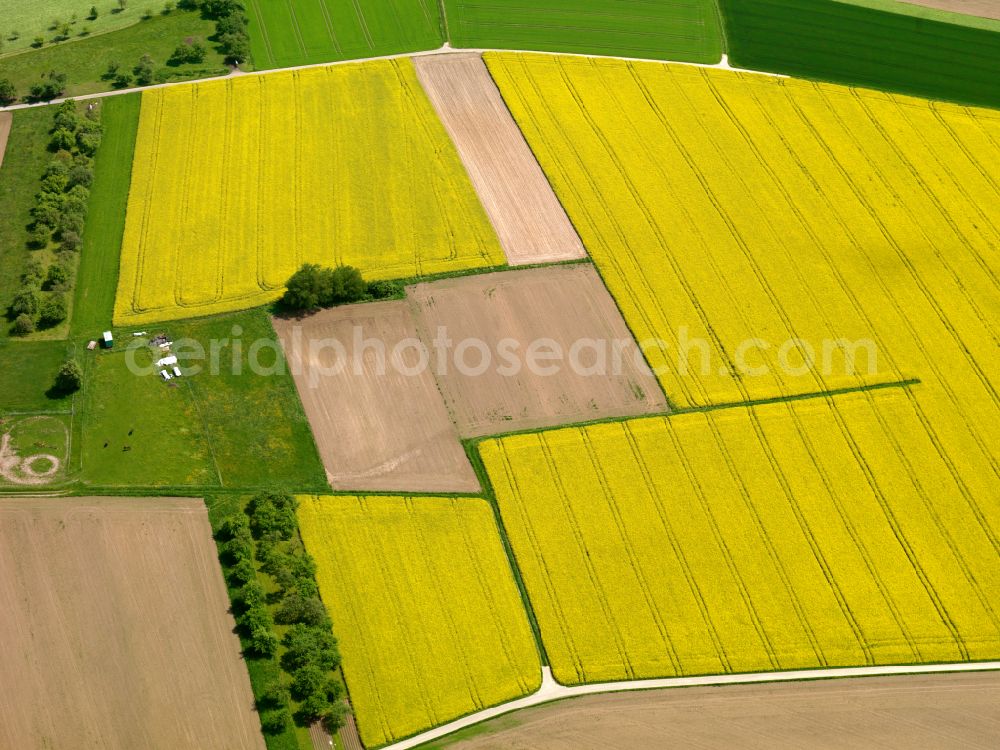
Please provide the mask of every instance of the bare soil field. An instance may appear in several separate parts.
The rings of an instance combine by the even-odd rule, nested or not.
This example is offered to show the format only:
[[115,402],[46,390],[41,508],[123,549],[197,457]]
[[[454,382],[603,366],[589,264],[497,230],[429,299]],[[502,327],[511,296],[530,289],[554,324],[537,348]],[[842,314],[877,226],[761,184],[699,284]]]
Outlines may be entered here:
[[1000,20],[1000,0],[903,0],[912,4],[969,15]]
[[7,143],[12,123],[12,112],[0,112],[0,166],[2,166]]
[[[430,370],[411,369],[416,361],[417,332],[408,302],[402,300],[345,306],[324,311],[300,320],[274,319],[274,325],[286,355],[332,487],[339,490],[374,491],[479,492],[479,484],[445,408]],[[401,358],[397,367],[393,351]]]
[[0,748],[200,749],[205,748],[265,748],[235,627],[205,507],[200,500],[141,498],[18,498],[0,499],[0,698]]
[[[638,347],[595,269],[587,263],[462,277],[418,284],[407,289],[424,342],[433,350],[434,371],[449,412],[463,437],[474,437],[604,418],[663,412],[667,407],[661,388],[640,357]],[[452,342],[443,366],[437,355],[442,348],[431,343],[443,333]],[[561,352],[561,360],[546,358]]]
[[581,241],[506,106],[480,55],[471,53],[422,56],[413,59],[418,78],[456,146],[461,159],[496,231],[509,263],[513,265],[539,263],[582,258],[586,253]]
[[456,750],[626,750],[636,748],[736,748],[770,750],[774,748],[881,748],[885,750],[908,750],[912,748],[963,749],[995,747],[1000,727],[1000,673],[985,672],[949,675],[922,675],[712,688],[696,688],[589,696],[530,709],[479,726],[474,738],[431,745]]

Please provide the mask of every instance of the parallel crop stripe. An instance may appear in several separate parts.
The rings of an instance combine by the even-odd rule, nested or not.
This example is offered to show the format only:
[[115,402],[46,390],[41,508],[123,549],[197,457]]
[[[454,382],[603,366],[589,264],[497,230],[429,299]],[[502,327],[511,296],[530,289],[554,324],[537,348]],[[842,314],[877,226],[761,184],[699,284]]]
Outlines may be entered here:
[[344,671],[362,740],[369,748],[382,745],[471,712],[533,692],[540,684],[540,666],[534,640],[499,538],[491,509],[478,498],[302,497],[299,512],[302,539],[317,563],[320,592],[330,612],[343,655]]
[[[914,421],[916,408],[905,394],[879,393],[565,429],[487,441],[481,450],[558,679],[573,683],[671,675],[993,658],[1000,650],[1000,627],[993,603],[1000,595],[997,555],[988,535],[1000,522],[1000,512],[991,505],[979,519],[954,484],[936,482],[934,495],[914,490],[914,466],[938,468],[934,446],[915,429],[898,439],[891,430]],[[507,475],[515,476],[522,496],[515,501]],[[824,436],[822,453],[811,445],[818,434]],[[897,454],[883,451],[886,441],[897,444]],[[660,509],[656,495],[669,499]]]
[[418,83],[410,61],[399,60],[240,78],[144,92],[114,318],[119,325],[204,315],[262,305],[280,296],[283,283],[301,263],[351,264],[371,278],[406,277],[503,264],[503,253],[451,142]]

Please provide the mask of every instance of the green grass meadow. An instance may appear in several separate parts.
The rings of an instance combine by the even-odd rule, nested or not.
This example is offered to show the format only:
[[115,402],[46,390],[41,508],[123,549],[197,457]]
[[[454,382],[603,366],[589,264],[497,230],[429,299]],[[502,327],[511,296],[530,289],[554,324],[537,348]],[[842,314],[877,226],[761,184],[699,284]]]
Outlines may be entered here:
[[443,40],[438,0],[315,0],[244,0],[250,23],[252,53],[256,69],[273,68],[393,54],[439,48]]
[[447,14],[447,32],[454,47],[516,49],[674,60],[716,64],[720,59],[723,49],[719,18],[714,0],[520,0],[495,0],[486,4],[475,0],[444,0]]
[[102,104],[103,139],[95,157],[94,174],[77,278],[71,330],[74,337],[96,337],[111,325],[118,275],[120,252],[141,101],[139,93],[106,98]]
[[[89,35],[100,34],[132,25],[140,21],[146,11],[157,13],[164,8],[164,0],[129,0],[125,9],[121,9],[117,0],[4,0],[0,5],[0,33],[4,42],[0,53],[7,54],[31,48],[35,37],[43,37],[45,45],[53,44],[53,39],[60,33],[55,22],[70,24],[70,40],[54,44],[68,44],[85,32]],[[97,8],[97,18],[90,18],[91,8]],[[17,39],[12,37],[17,31]]]
[[[226,74],[223,57],[207,39],[215,33],[215,22],[201,18],[200,12],[175,10],[165,16],[161,14],[116,31],[0,58],[0,78],[11,79],[20,95],[24,96],[43,74],[53,70],[67,74],[66,96],[77,96],[110,90],[113,86],[111,81],[103,79],[110,63],[117,62],[126,70],[131,70],[146,53],[152,57],[155,69],[171,76],[170,81]],[[177,46],[189,37],[199,38],[206,44],[207,54],[203,63],[167,66],[167,61]],[[130,3],[128,13],[134,12]],[[162,8],[162,3],[157,3],[156,8]]]
[[[115,350],[86,352],[85,385],[81,406],[83,482],[89,487],[116,491],[126,488],[250,489],[276,486],[298,491],[321,491],[327,488],[325,474],[303,410],[266,313],[259,311],[149,327],[148,334],[165,333],[172,339],[184,376],[164,383],[153,363],[163,353],[146,345],[147,337],[133,338],[128,331],[117,331]],[[266,371],[256,375],[248,364],[251,343],[260,341],[257,359]],[[213,340],[218,344],[217,368],[210,363]],[[208,359],[191,357],[201,348]],[[239,339],[242,350],[237,355],[234,341]]]
[[781,73],[801,77],[888,90],[918,96],[1000,108],[1000,22],[941,12],[883,0],[856,0],[850,3],[833,0],[719,0],[725,23],[731,65]]

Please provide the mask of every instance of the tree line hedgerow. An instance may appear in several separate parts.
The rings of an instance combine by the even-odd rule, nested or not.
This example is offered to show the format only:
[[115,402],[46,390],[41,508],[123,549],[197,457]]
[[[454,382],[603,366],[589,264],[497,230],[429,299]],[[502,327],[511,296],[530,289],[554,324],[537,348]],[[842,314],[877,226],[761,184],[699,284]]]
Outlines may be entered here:
[[[283,733],[291,720],[303,726],[320,719],[332,734],[341,726],[345,710],[342,686],[333,674],[340,664],[340,656],[330,619],[320,598],[315,576],[315,563],[299,541],[295,497],[285,493],[265,492],[252,498],[244,513],[234,513],[223,521],[217,536],[230,585],[235,589],[233,600],[237,623],[250,651],[260,658],[277,658],[285,677],[274,681],[257,696],[263,731],[273,734]],[[279,641],[275,624],[287,627]]]
[[23,288],[11,304],[8,314],[14,321],[14,333],[22,336],[33,332],[37,326],[50,327],[60,324],[68,315],[66,293],[72,289],[93,177],[93,156],[101,140],[100,108],[91,105],[83,116],[78,112],[76,102],[66,101],[55,109],[49,147],[54,156],[46,168],[30,214],[32,219],[26,240],[33,253],[22,276]]

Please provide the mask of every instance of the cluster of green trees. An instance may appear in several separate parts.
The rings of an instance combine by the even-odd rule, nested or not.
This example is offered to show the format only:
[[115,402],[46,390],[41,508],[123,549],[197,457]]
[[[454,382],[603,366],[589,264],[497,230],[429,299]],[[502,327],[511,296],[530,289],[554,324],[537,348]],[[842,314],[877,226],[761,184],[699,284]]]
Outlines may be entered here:
[[[281,645],[283,649],[279,664],[289,678],[269,685],[259,697],[258,706],[264,731],[275,734],[284,731],[291,719],[305,726],[320,718],[332,733],[340,727],[345,710],[341,686],[333,674],[340,664],[340,656],[329,617],[319,596],[314,561],[302,546],[298,536],[295,498],[287,493],[265,492],[255,496],[248,505],[245,514],[233,514],[222,523],[219,535],[230,582],[237,590],[234,599],[238,625],[256,656],[275,657]],[[274,582],[274,592],[266,593],[258,578],[258,569]],[[289,627],[280,642],[275,633],[275,622]],[[292,699],[298,704],[293,715],[291,708]],[[269,604],[275,605],[275,616],[271,615]]]
[[181,7],[190,8],[200,8],[205,17],[215,21],[216,25],[215,41],[219,46],[227,64],[240,64],[249,61],[251,56],[247,16],[240,0],[182,0]]
[[93,175],[93,156],[101,140],[100,109],[95,107],[90,108],[81,116],[74,101],[68,101],[59,105],[55,111],[49,149],[54,155],[46,168],[31,213],[32,221],[27,239],[28,246],[39,253],[56,243],[48,267],[37,256],[30,258],[22,277],[23,289],[13,300],[9,312],[14,321],[14,333],[27,336],[38,326],[53,327],[67,317],[67,294],[73,287],[77,253],[80,249]]
[[292,275],[286,284],[286,291],[280,302],[282,306],[294,312],[311,311],[341,304],[398,297],[401,291],[398,285],[390,281],[365,282],[359,270],[351,266],[339,266],[335,268],[324,267],[317,264],[305,264]]

